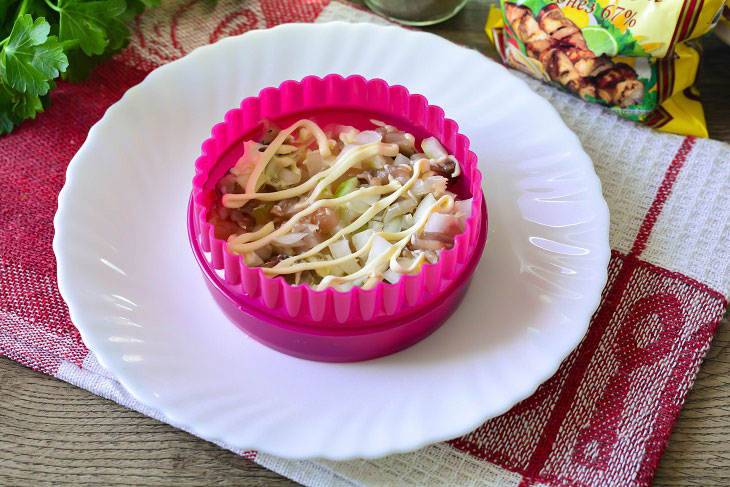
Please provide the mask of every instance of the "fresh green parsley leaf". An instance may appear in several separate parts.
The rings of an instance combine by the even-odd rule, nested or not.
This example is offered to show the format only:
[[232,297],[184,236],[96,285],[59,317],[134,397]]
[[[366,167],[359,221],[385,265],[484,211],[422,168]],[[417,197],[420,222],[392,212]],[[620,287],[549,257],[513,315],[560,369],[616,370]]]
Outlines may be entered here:
[[[36,114],[44,110],[42,100],[37,96],[33,96],[26,92],[20,92],[4,85],[0,85],[0,135],[10,133],[14,126],[26,119],[31,118],[35,118]],[[56,86],[51,81],[51,89]]]
[[160,5],[160,0],[0,0],[0,135],[8,133],[23,120],[34,117],[48,107],[50,100],[49,92],[55,88],[53,80],[59,77],[72,82],[80,81],[88,77],[96,65],[111,58],[128,45],[130,34],[127,24],[148,7]]
[[126,0],[127,5],[126,10],[120,17],[121,20],[125,22],[129,22],[144,11],[146,7],[155,6],[159,6],[161,0]]
[[0,135],[4,135],[10,133],[13,129],[17,122],[13,119],[12,102],[11,94],[6,90],[4,86],[0,86]]
[[101,63],[110,59],[121,51],[121,49],[111,50],[106,50],[102,55],[87,56],[84,52],[79,49],[69,51],[67,55],[69,62],[69,66],[62,78],[74,83],[82,81],[89,77],[96,66]]
[[33,96],[46,94],[50,88],[49,81],[59,76],[68,67],[68,61],[55,36],[48,36],[51,27],[45,19],[39,18],[34,21],[30,15],[26,14],[18,18],[15,23],[4,49],[0,53],[0,81],[10,87]]
[[129,30],[119,17],[126,11],[126,4],[124,0],[108,0],[94,1],[72,0],[60,0],[57,7],[60,18],[59,37],[61,41],[77,39],[80,47],[87,56],[100,55],[108,48],[117,50],[129,36]]

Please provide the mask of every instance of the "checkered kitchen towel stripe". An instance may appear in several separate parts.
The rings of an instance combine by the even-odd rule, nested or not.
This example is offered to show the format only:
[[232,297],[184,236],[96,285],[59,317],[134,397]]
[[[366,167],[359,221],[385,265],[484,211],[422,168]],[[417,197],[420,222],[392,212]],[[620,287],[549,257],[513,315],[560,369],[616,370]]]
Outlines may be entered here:
[[[604,486],[649,484],[680,409],[725,308],[730,285],[730,146],[715,141],[686,138],[654,132],[529,79],[528,84],[552,103],[579,137],[595,164],[612,215],[609,281],[587,336],[555,375],[528,399],[464,437],[409,453],[376,460],[330,461],[290,461],[251,451],[237,453],[309,486],[396,485],[529,485]],[[141,81],[151,69],[180,57],[197,46],[228,36],[292,21],[320,22],[342,20],[387,23],[383,19],[338,1],[318,0],[220,0],[212,11],[197,0],[168,2],[137,19],[132,44],[123,54],[103,65],[89,81],[75,85],[60,82],[49,111],[0,141],[1,181],[0,207],[0,354],[164,421],[163,415],[136,402],[98,363],[80,340],[57,290],[51,244],[56,197],[63,183],[66,165],[82,143],[90,126],[131,86]]]

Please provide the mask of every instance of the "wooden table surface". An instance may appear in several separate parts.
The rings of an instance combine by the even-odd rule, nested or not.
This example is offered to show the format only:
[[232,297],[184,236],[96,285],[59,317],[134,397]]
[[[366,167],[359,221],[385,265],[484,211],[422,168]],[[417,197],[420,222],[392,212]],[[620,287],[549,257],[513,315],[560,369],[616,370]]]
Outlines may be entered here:
[[[35,372],[5,358],[0,358],[0,485],[37,485],[43,483],[161,484],[227,484],[280,487],[299,485],[243,458],[181,431],[58,380]],[[680,416],[656,475],[654,486],[730,486],[730,322],[726,317],[719,328],[709,352]],[[711,137],[730,143],[730,49],[715,38],[705,40],[705,55],[701,90]],[[474,47],[494,58],[496,53],[483,33],[483,26],[491,0],[471,1],[457,17],[427,30],[462,44]]]

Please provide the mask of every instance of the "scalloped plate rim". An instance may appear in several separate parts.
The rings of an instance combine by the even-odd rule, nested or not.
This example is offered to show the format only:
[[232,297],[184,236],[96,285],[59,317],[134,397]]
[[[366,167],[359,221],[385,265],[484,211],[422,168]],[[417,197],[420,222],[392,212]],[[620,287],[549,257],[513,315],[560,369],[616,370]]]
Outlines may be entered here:
[[[76,298],[71,277],[66,272],[68,268],[64,259],[65,246],[62,227],[69,198],[73,196],[74,176],[89,150],[90,143],[123,105],[139,92],[145,89],[148,83],[167,71],[176,69],[179,63],[190,63],[229,44],[239,43],[241,38],[264,35],[268,36],[291,29],[308,28],[326,29],[339,28],[366,28],[398,30],[406,34],[433,38],[439,42],[448,43],[455,49],[467,51],[476,61],[494,63],[477,52],[458,46],[432,34],[418,31],[407,31],[399,27],[352,23],[338,21],[324,24],[291,23],[264,30],[254,30],[238,36],[223,39],[215,44],[200,46],[182,58],[159,67],[148,74],[144,81],[126,91],[119,101],[110,106],[102,117],[89,131],[87,139],[69,164],[66,173],[66,182],[59,195],[57,212],[54,218],[54,228],[53,249],[58,261],[58,286],[63,299],[67,302],[72,320],[76,324],[84,342],[96,355],[101,365],[115,377],[134,397],[147,406],[158,409],[168,420],[182,424],[188,430],[209,440],[229,443],[230,438],[223,434],[212,437],[202,431],[194,424],[166,411],[145,388],[123,370],[115,358],[107,354],[106,345],[92,325],[88,325],[84,314],[75,303]],[[335,452],[312,452],[300,455],[276,449],[265,449],[255,445],[230,445],[237,448],[258,450],[264,453],[295,459],[319,457],[341,460],[352,458],[377,458],[387,455],[410,451],[441,441],[457,437],[472,431],[488,419],[501,415],[517,403],[531,395],[541,384],[554,375],[563,360],[580,342],[587,331],[590,317],[600,304],[600,289],[590,302],[584,328],[565,341],[564,353],[548,367],[517,395],[504,403],[447,435],[426,437],[405,446],[387,447],[376,453],[357,450],[340,455]],[[553,116],[562,127],[566,138],[570,141],[577,158],[585,160],[590,166],[590,159],[581,146],[577,136],[566,127],[553,107],[544,99],[531,91],[525,82],[513,76],[504,68],[499,66],[511,78],[511,82],[539,105],[546,116]],[[603,203],[605,248],[602,256],[604,260],[601,290],[607,279],[607,267],[610,251],[608,244],[608,209],[601,196]],[[588,176],[600,196],[600,181],[594,173]]]

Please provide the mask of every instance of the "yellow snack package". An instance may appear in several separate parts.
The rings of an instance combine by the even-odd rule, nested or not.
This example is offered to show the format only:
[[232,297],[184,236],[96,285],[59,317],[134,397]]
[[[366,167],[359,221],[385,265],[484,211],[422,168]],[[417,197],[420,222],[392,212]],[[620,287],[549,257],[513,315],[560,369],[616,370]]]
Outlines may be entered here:
[[[718,18],[708,19],[698,10],[693,21],[680,16],[685,1],[665,0],[641,10],[624,8],[622,0],[603,6],[597,2],[574,0],[558,3],[542,0],[502,1],[502,10],[492,8],[485,29],[505,63],[537,78],[566,90],[588,101],[600,104],[625,117],[667,132],[704,137],[708,136],[702,107],[694,86],[699,68],[701,49],[698,43],[687,39],[705,33]],[[652,9],[657,15],[658,9],[676,3],[675,24],[669,25],[656,18],[651,23],[645,13]],[[634,35],[634,31],[642,31],[644,36]],[[686,21],[686,27],[675,27]]]
[[727,44],[730,45],[730,8],[726,5],[723,10],[720,20],[716,27],[715,32],[717,36]]

